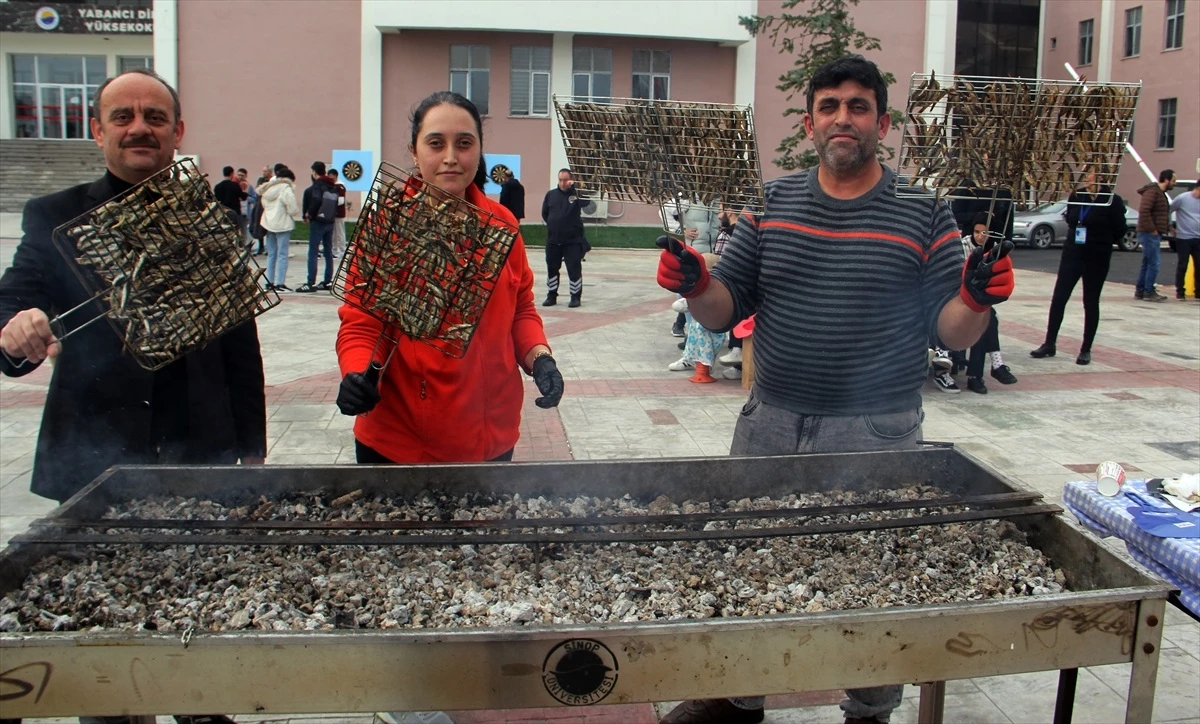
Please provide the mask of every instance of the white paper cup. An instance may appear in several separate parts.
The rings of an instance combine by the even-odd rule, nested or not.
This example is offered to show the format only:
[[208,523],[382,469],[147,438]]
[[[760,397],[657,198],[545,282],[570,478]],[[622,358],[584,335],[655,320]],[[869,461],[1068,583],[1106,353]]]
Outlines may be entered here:
[[1100,464],[1097,468],[1097,489],[1100,494],[1111,497],[1118,495],[1125,481],[1125,471],[1117,462],[1107,461]]

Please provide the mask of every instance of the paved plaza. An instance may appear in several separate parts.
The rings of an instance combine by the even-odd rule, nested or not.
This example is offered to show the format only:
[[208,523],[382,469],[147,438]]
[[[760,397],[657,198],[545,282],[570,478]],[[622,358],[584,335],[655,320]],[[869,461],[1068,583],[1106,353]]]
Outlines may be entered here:
[[[1103,460],[1119,460],[1134,479],[1200,472],[1200,303],[1175,301],[1153,304],[1134,300],[1132,286],[1111,283],[1104,288],[1101,323],[1090,367],[1073,363],[1083,320],[1078,288],[1069,308],[1055,359],[1032,360],[1027,353],[1042,341],[1053,275],[1018,270],[1015,297],[998,307],[1003,355],[1020,382],[1008,388],[988,378],[990,394],[946,394],[926,384],[924,438],[952,442],[1009,477],[1030,486],[1058,504],[1065,482],[1084,478]],[[672,297],[654,284],[657,252],[595,249],[584,264],[583,307],[540,308],[567,389],[559,408],[545,411],[532,405],[537,390],[529,381],[517,460],[568,460],[727,455],[735,421],[746,395],[737,380],[705,385],[689,383],[687,374],[666,371],[680,353],[670,332]],[[258,321],[267,379],[269,464],[353,464],[352,419],[339,415],[333,403],[339,380],[334,350],[338,301],[325,294],[290,295]],[[0,378],[0,540],[6,541],[54,505],[28,492],[34,447],[50,368],[46,366],[20,379]],[[950,682],[945,706],[947,722],[1034,722],[1051,720],[1057,675],[1053,672]],[[1168,606],[1154,715],[1158,722],[1200,722],[1200,624]],[[1114,665],[1080,671],[1075,718],[1079,723],[1123,721],[1129,665]],[[510,712],[465,712],[454,715],[457,722],[655,722],[654,705]],[[835,692],[768,698],[767,723],[840,721]],[[8,266],[19,234],[12,214],[0,218],[0,269]],[[293,244],[287,281],[293,289],[304,281],[305,245]],[[916,721],[918,688],[906,687],[906,700],[891,720],[897,724]],[[292,717],[304,721],[370,722],[371,716]],[[541,249],[529,249],[541,300]],[[287,721],[245,716],[238,721]],[[1123,553],[1123,544],[1109,540],[1110,547]]]

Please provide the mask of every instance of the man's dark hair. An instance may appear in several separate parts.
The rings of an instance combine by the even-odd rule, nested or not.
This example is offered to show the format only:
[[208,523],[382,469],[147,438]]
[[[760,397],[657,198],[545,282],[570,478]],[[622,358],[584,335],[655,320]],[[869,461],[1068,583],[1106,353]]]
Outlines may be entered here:
[[326,166],[324,162],[319,161],[315,161],[312,165],[310,169],[320,175],[326,175]]
[[573,174],[569,168],[561,168],[558,173],[562,174],[561,173],[565,172],[568,174],[569,178],[573,178]]
[[328,169],[327,174],[328,175],[336,179],[338,176],[338,171],[332,167]]
[[238,168],[237,171],[244,174],[248,173],[247,169],[245,168]]
[[1171,169],[1165,169],[1161,171],[1158,178],[1160,183],[1168,181],[1175,176],[1175,172]]
[[828,88],[836,87],[848,79],[874,91],[877,105],[877,117],[887,112],[887,86],[876,64],[860,55],[852,54],[832,61],[819,68],[810,79],[806,93],[807,110],[810,115],[813,111],[814,96],[817,91]]
[[234,172],[234,167],[230,166],[223,167],[222,175],[225,177],[231,176]]
[[99,86],[93,98],[93,102],[91,111],[94,118],[101,119],[99,110],[101,97],[108,85],[116,79],[127,74],[135,73],[148,76],[163,84],[169,92],[173,102],[174,120],[177,124],[181,117],[181,106],[178,93],[167,81],[150,69],[142,67],[128,70],[108,78]]
[[480,161],[473,182],[480,190],[484,189],[488,180],[483,152],[482,118],[475,104],[463,95],[449,91],[439,91],[428,96],[419,103],[410,114],[411,136],[411,146],[415,149],[420,128],[428,111],[433,108],[443,104],[455,106],[467,111],[475,123],[480,146]]

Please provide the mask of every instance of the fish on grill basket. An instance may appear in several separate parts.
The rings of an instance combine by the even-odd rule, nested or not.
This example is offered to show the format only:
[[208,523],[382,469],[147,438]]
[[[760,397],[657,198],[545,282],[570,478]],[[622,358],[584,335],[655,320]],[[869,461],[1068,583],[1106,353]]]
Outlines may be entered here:
[[517,236],[517,229],[503,220],[385,162],[379,168],[348,249],[339,267],[334,295],[382,322],[384,326],[377,348],[399,333],[433,346],[452,357],[464,356]]
[[[279,297],[260,284],[264,272],[241,242],[241,233],[190,158],[177,162],[120,195],[54,230],[53,243],[68,259],[84,287],[94,294],[91,300],[53,319],[52,325],[61,330],[63,318],[99,298],[104,304],[104,314],[124,342],[124,350],[143,368],[152,372],[202,347],[225,332],[279,304]],[[97,317],[59,336],[60,341],[102,317]]]

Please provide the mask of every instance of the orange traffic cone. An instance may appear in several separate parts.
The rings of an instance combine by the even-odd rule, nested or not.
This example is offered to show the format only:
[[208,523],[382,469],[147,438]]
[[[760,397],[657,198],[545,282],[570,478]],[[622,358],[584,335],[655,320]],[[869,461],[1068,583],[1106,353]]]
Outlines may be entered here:
[[690,382],[697,383],[713,383],[717,381],[710,373],[711,367],[708,365],[700,363],[695,363],[695,373],[689,380]]

